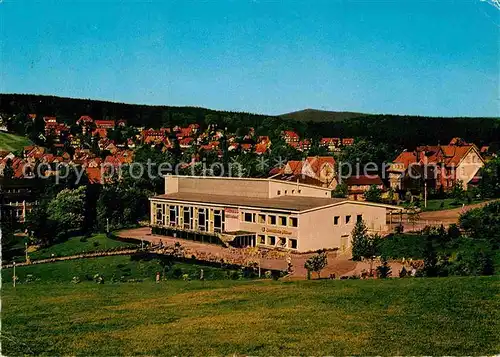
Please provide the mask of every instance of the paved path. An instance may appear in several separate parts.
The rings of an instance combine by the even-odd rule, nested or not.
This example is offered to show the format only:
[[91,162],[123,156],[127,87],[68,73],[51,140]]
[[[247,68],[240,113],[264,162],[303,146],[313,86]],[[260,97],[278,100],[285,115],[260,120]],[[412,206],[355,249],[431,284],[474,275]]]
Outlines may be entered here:
[[[248,266],[253,262],[260,263],[261,268],[265,270],[269,269],[286,271],[288,266],[287,258],[293,266],[292,273],[287,277],[290,279],[304,279],[308,276],[304,265],[307,259],[316,253],[306,253],[300,254],[284,251],[264,250],[256,248],[228,248],[212,244],[208,244],[166,236],[155,235],[151,234],[151,229],[147,227],[142,228],[132,229],[118,232],[118,237],[136,239],[157,244],[161,242],[165,245],[171,245],[178,241],[183,246],[187,253],[188,257],[192,255],[198,260],[211,261],[219,261],[223,259],[226,262],[231,262],[237,265]],[[357,263],[349,260],[349,256],[340,256],[335,252],[327,252],[328,260],[328,266],[320,273],[324,277],[335,274],[337,278],[356,268]],[[313,274],[314,279],[317,274]]]
[[[16,263],[16,267],[31,265],[49,263],[60,261],[72,260],[90,258],[121,255],[129,255],[137,253],[138,249],[124,249],[120,250],[108,252],[104,252],[84,253],[75,255],[58,257],[50,258],[35,260],[30,261],[29,263],[25,262]],[[5,264],[1,266],[4,268],[12,268],[14,264]]]

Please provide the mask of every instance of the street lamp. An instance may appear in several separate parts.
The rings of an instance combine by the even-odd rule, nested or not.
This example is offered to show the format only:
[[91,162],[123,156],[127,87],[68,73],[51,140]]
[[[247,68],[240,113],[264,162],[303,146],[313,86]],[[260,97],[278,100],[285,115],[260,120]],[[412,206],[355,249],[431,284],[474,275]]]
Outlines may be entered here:
[[29,243],[25,242],[25,255],[26,263],[28,263],[28,244]]

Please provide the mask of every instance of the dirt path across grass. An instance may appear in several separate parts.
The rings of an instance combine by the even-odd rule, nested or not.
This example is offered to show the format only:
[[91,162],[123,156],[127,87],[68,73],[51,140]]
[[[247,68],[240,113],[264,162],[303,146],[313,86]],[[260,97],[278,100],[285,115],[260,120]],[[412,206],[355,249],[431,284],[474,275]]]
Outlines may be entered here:
[[459,218],[461,214],[466,212],[469,210],[482,207],[487,204],[494,201],[486,201],[480,203],[474,204],[452,209],[435,211],[429,211],[420,213],[420,218],[423,220],[442,221],[446,225],[454,223],[458,223]]

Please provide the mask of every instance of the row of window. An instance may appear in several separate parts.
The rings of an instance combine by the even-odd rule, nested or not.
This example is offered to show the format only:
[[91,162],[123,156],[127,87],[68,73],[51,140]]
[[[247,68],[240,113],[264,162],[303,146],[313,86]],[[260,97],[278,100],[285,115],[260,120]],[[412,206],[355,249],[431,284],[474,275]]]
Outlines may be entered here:
[[[344,219],[344,223],[347,224],[351,224],[352,222],[352,215],[346,215]],[[334,225],[338,225],[340,224],[341,216],[334,216],[334,220],[333,218]],[[363,218],[362,214],[358,214],[356,217],[356,222],[360,222],[364,219]]]
[[260,245],[274,246],[279,247],[293,249],[297,249],[297,239],[293,238],[279,237],[267,235],[258,235],[257,238],[257,244]]
[[285,227],[298,227],[298,217],[293,216],[262,214],[263,213],[242,212],[241,217],[241,221],[249,223],[256,223],[260,224],[275,225]]
[[161,204],[157,204],[156,207],[155,223],[160,225],[175,226],[190,230],[195,230],[209,232],[224,232],[224,211],[220,209],[198,208],[196,209],[192,206],[185,206]]

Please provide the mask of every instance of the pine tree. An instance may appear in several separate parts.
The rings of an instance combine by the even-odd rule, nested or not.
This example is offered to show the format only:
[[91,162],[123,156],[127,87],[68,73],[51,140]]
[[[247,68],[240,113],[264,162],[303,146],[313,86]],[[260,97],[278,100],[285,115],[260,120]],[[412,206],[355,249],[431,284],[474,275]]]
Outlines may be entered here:
[[363,221],[358,221],[355,226],[352,233],[352,259],[356,261],[360,261],[362,257],[366,256],[368,245],[368,238],[367,227]]

